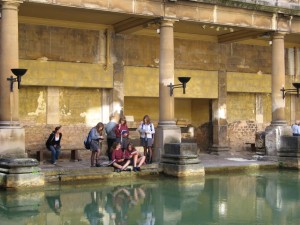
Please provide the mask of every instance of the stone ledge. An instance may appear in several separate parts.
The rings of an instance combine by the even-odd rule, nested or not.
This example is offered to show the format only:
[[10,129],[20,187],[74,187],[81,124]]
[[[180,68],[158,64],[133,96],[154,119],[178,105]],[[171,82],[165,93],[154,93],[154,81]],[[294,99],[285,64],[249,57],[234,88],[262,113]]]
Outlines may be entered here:
[[[125,171],[120,173],[114,172],[114,167],[103,167],[81,168],[80,170],[76,168],[54,168],[44,169],[43,171],[45,175],[45,182],[52,183],[78,182],[87,181],[91,181],[107,179],[116,178],[120,179],[132,177],[147,176],[152,175],[156,175],[161,174],[162,170],[159,164],[152,163],[154,164],[149,164],[142,166],[142,172],[132,172],[134,171],[129,172]],[[129,168],[133,168],[130,165]]]

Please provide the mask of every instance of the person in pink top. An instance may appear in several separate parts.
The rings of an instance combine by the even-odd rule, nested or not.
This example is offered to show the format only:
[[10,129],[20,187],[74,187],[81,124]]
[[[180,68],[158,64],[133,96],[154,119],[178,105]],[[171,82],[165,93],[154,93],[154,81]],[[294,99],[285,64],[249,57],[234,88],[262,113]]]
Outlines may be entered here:
[[113,167],[114,167],[116,172],[127,171],[131,171],[131,169],[127,168],[130,163],[130,160],[126,159],[124,154],[121,148],[121,144],[118,142],[114,142],[112,148],[112,153]]
[[133,166],[133,170],[134,172],[141,171],[140,167],[144,164],[146,157],[141,155],[135,148],[133,144],[131,143],[129,143],[125,152],[125,157],[126,159],[130,159],[130,161]]
[[117,142],[121,143],[121,147],[123,151],[125,150],[128,144],[129,136],[129,130],[127,124],[126,118],[125,116],[121,116],[118,123],[115,128],[116,140]]

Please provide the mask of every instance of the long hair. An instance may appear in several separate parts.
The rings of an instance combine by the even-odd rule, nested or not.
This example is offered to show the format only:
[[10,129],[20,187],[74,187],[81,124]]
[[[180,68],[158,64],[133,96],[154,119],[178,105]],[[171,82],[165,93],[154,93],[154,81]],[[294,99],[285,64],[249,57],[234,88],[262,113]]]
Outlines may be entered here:
[[135,148],[133,144],[134,143],[129,142],[127,145],[127,150],[129,147],[130,146],[131,146],[133,150]]
[[120,142],[114,142],[112,145],[111,149],[110,150],[111,153],[116,149],[118,145],[122,145],[121,144]]
[[123,124],[127,124],[126,117],[125,116],[121,116],[119,120],[119,124],[121,124],[121,120],[122,121],[126,122]]
[[143,123],[148,124],[150,124],[151,121],[149,115],[145,115],[143,118]]
[[96,129],[99,134],[102,135],[102,133],[104,128],[104,124],[101,122],[100,122],[96,125]]

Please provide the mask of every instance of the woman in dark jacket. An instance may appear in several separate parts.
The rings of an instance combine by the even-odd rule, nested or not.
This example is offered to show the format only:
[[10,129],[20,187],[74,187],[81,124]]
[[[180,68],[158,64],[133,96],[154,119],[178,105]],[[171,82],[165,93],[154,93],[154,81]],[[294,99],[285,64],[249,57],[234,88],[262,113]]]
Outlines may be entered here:
[[50,134],[46,143],[46,146],[49,151],[51,151],[51,163],[55,165],[60,153],[61,146],[60,143],[62,137],[62,133],[60,132],[61,126],[55,127],[55,130]]

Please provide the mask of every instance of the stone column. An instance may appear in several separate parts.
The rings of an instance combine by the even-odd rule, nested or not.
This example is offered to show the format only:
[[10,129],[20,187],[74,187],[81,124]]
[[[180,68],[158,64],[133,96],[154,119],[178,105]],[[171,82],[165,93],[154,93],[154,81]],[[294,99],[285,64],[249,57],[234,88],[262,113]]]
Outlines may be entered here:
[[0,151],[0,156],[3,157],[7,155],[12,155],[25,156],[25,134],[24,129],[20,127],[19,120],[19,115],[18,88],[15,82],[13,92],[10,92],[10,84],[6,79],[12,75],[11,68],[18,68],[19,62],[18,49],[18,10],[19,4],[23,1],[7,0],[5,1],[1,1],[1,21],[0,44],[0,144],[1,142]]
[[1,1],[2,10],[1,11],[1,21],[0,44],[0,105],[0,126],[14,126],[19,125],[18,104],[18,90],[16,82],[14,85],[14,89],[12,93],[10,91],[10,84],[6,79],[12,75],[11,68],[18,68],[19,63],[18,50],[18,7],[21,1],[8,0],[6,1]]
[[158,126],[156,130],[155,141],[155,149],[153,153],[153,161],[160,161],[161,154],[163,153],[164,143],[181,143],[181,133],[180,129],[176,124],[174,120],[174,95],[170,97],[170,88],[167,86],[171,84],[170,83],[174,84],[174,36],[173,32],[174,20],[168,19],[163,18],[160,23],[160,51],[159,74],[159,121]]
[[279,32],[277,32],[273,34],[272,45],[272,120],[271,124],[274,126],[281,126],[286,125],[285,114],[285,102],[282,97],[282,93],[280,90],[284,85],[285,87],[285,71],[284,38],[284,34]]
[[285,84],[285,57],[284,50],[285,52],[284,43],[284,33],[279,32],[275,32],[272,37],[272,118],[271,125],[265,129],[266,134],[265,138],[266,152],[268,156],[277,156],[281,148],[285,143],[282,142],[281,137],[286,135],[291,136],[292,134],[291,128],[287,124],[285,118],[285,102],[282,97],[282,93],[280,90]]
[[227,108],[226,104],[227,98],[227,74],[225,70],[220,70],[218,73],[218,91],[219,95],[218,99],[212,100],[213,128],[213,141],[212,146],[210,149],[211,153],[219,155],[220,154],[227,153],[229,150],[228,139],[228,135],[227,112]]

